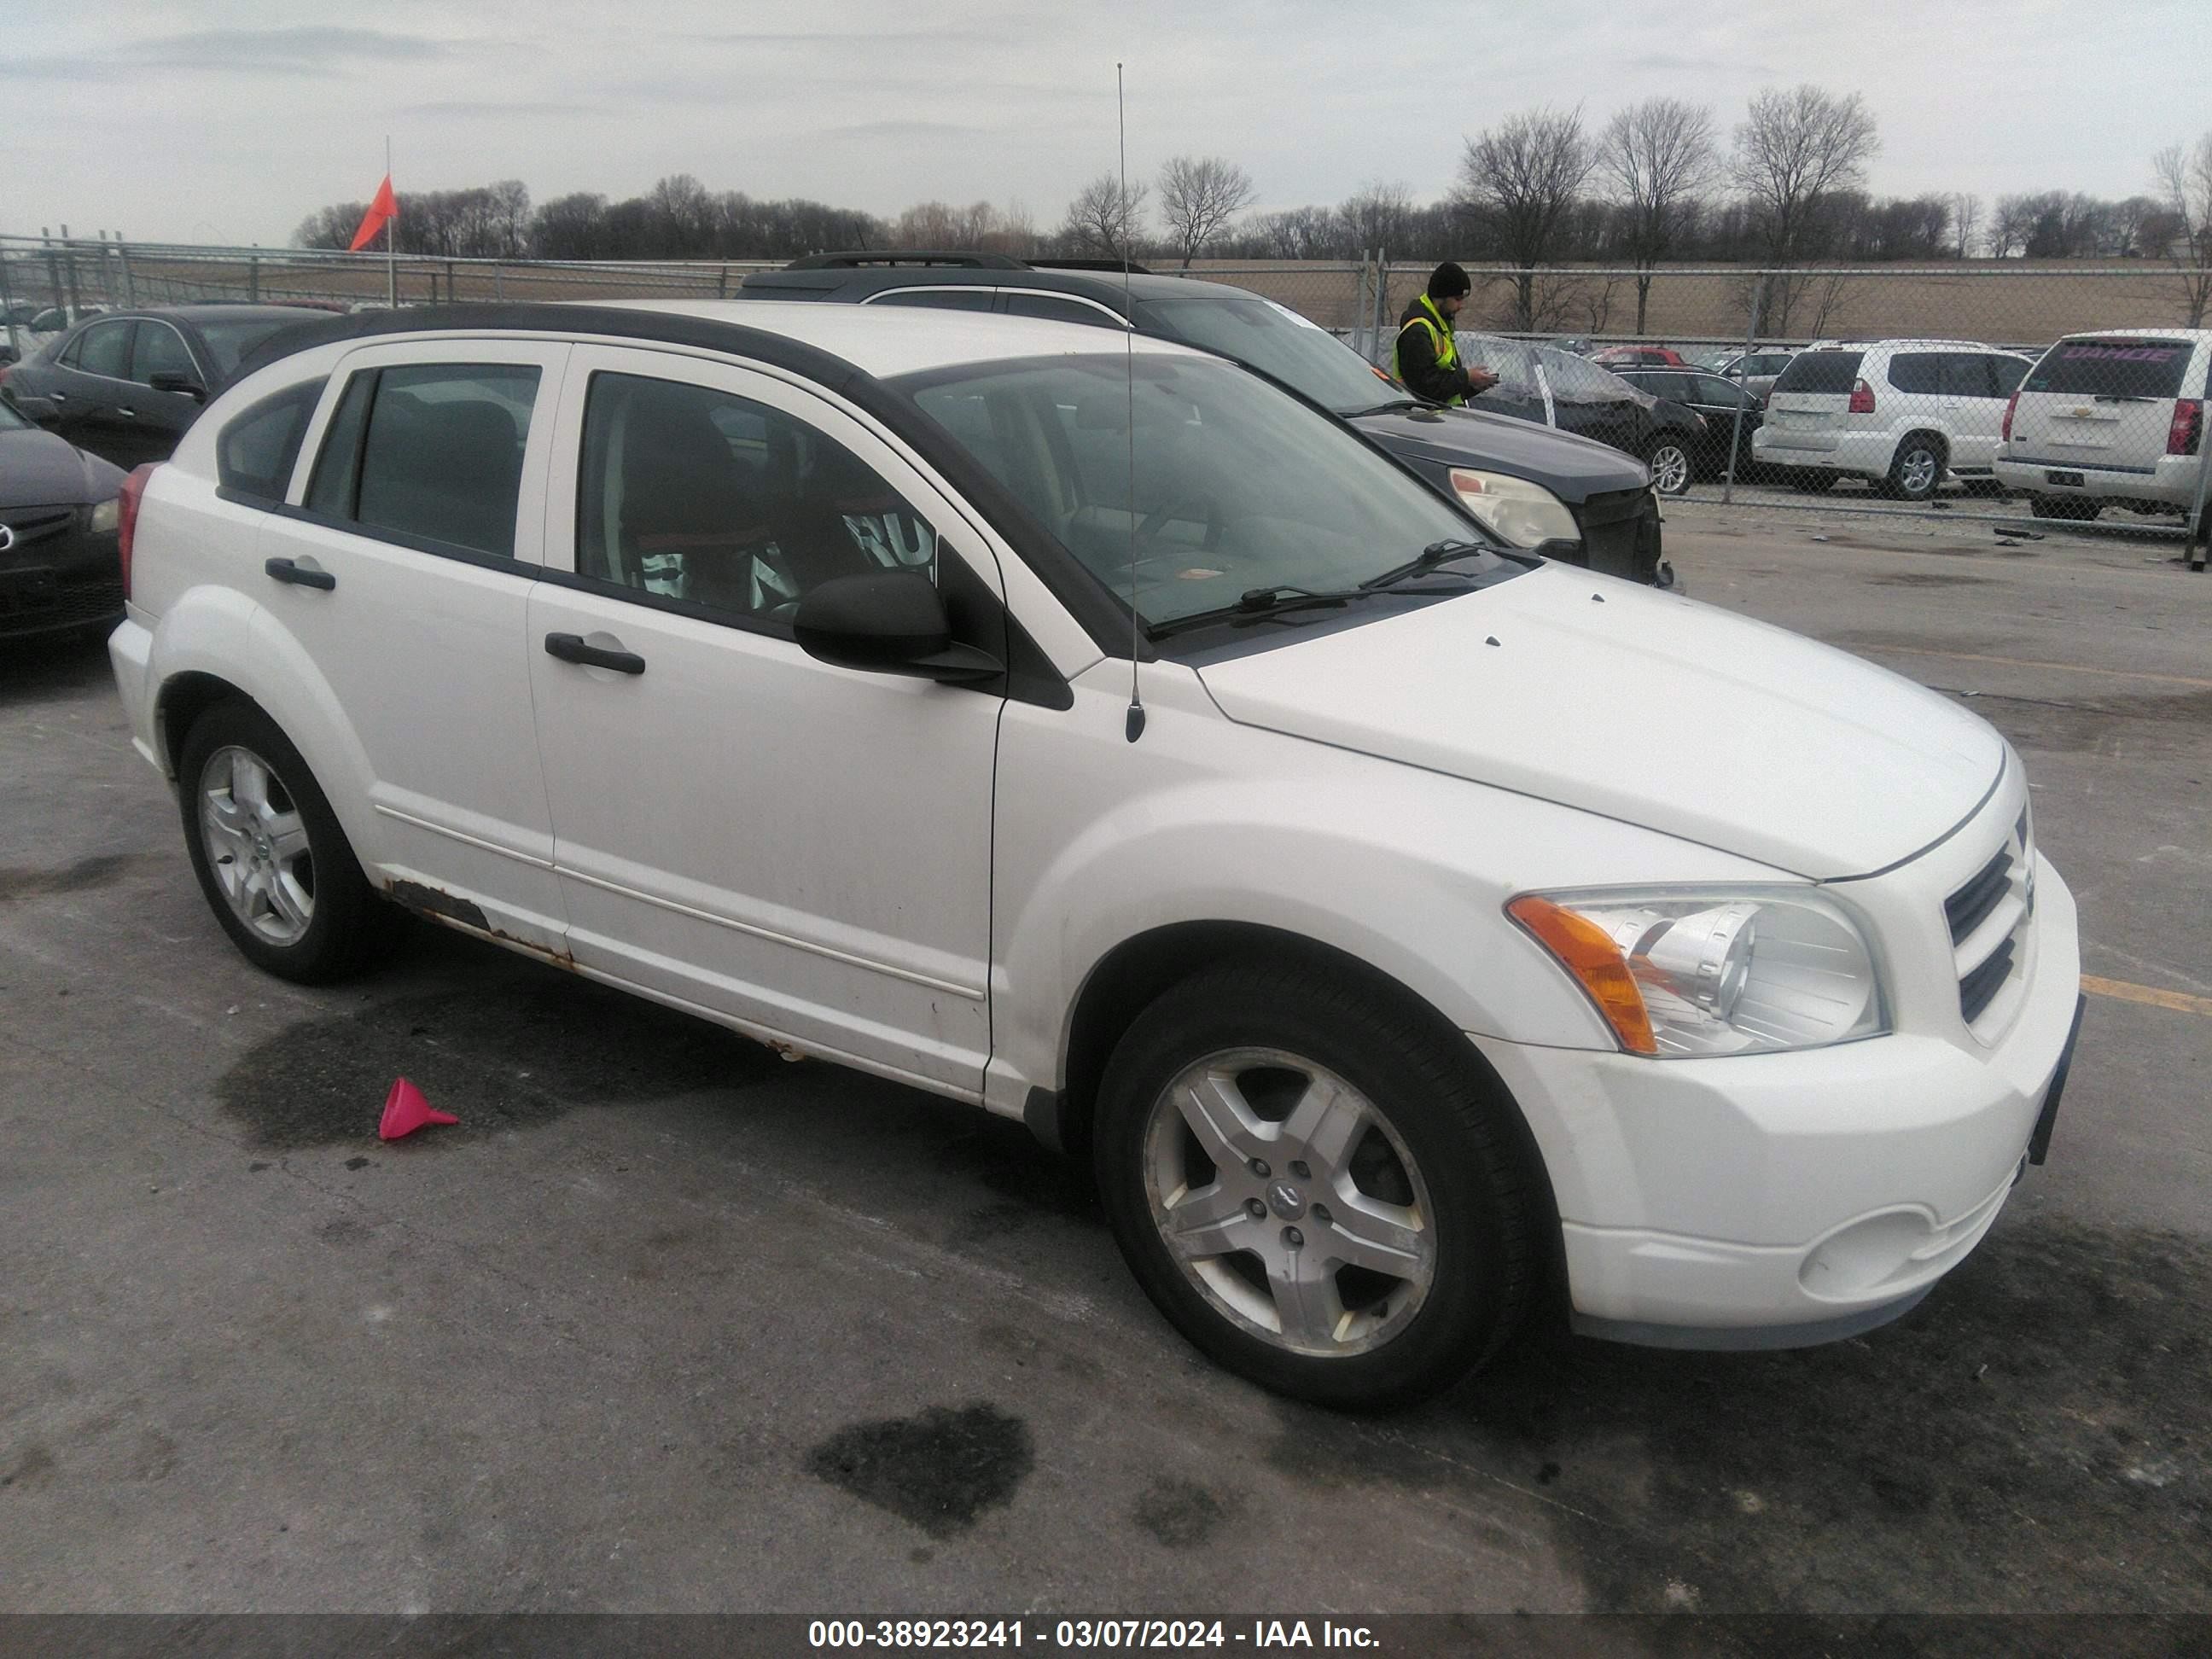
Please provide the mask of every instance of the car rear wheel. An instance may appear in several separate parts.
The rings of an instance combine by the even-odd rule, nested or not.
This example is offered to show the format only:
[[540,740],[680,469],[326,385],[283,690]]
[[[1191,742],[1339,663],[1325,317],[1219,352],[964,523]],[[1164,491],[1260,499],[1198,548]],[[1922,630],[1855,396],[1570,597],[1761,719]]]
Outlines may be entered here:
[[1688,450],[1681,441],[1670,436],[1662,436],[1653,441],[1646,451],[1647,462],[1650,467],[1655,491],[1664,496],[1678,496],[1686,493],[1692,483],[1692,465]]
[[2078,521],[2095,520],[2101,510],[2101,503],[2093,500],[2039,495],[2031,497],[2031,509],[2034,516],[2040,519]]
[[184,831],[191,866],[215,916],[243,954],[264,971],[311,984],[338,979],[359,968],[394,931],[400,915],[373,893],[324,795],[296,749],[264,712],[242,702],[224,702],[203,712],[186,734],[179,764],[179,798]]
[[1911,434],[1899,443],[1884,485],[1884,492],[1896,499],[1923,502],[1933,497],[1945,474],[1948,456],[1942,441],[1927,434]]
[[1167,993],[1139,1017],[1115,1050],[1102,1089],[1093,1156],[1108,1218],[1142,1289],[1187,1338],[1221,1364],[1273,1390],[1330,1407],[1379,1407],[1410,1402],[1446,1386],[1486,1360],[1522,1321],[1537,1275],[1539,1188],[1510,1131],[1510,1106],[1464,1053],[1390,999],[1310,969],[1234,966],[1207,972]]

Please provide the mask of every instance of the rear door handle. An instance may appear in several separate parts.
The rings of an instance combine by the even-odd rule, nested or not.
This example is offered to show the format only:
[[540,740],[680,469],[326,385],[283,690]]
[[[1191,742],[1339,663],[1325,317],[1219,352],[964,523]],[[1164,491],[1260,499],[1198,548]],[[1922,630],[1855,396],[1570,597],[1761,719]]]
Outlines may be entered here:
[[589,644],[580,635],[566,633],[550,633],[544,637],[545,652],[565,662],[602,667],[630,675],[640,675],[645,671],[645,659],[640,655],[625,650],[604,648]]
[[333,591],[337,584],[334,574],[317,568],[302,567],[289,557],[270,557],[264,562],[264,572],[270,577],[281,582],[307,586],[322,591]]
[[126,407],[118,406],[114,412],[120,416],[127,418],[135,418],[136,415],[135,410]]

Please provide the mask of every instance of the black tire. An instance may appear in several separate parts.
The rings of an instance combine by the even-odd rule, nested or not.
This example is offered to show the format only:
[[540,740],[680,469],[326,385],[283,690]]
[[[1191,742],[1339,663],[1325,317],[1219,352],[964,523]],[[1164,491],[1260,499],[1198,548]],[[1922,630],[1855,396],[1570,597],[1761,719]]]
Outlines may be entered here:
[[1899,442],[1890,468],[1881,487],[1882,493],[1894,499],[1921,502],[1934,499],[1948,469],[1948,450],[1941,437],[1927,433],[1911,433]]
[[[374,894],[321,789],[296,749],[265,713],[242,701],[223,701],[204,709],[186,733],[179,760],[179,797],[185,842],[195,875],[217,920],[247,960],[272,975],[302,983],[325,983],[347,976],[372,959],[404,923],[402,913]],[[216,874],[202,816],[210,762],[225,749],[243,750],[263,763],[270,775],[270,799],[296,811],[307,837],[301,883],[313,905],[304,930],[295,941],[277,942],[255,930],[234,908]]]
[[1687,442],[1670,434],[1662,434],[1649,441],[1644,455],[1652,473],[1654,491],[1665,497],[1677,497],[1687,494],[1697,471],[1696,459]]
[[[1223,1366],[1273,1391],[1330,1407],[1380,1409],[1411,1403],[1448,1386],[1487,1361],[1523,1322],[1547,1257],[1540,1239],[1550,1210],[1510,1103],[1467,1050],[1431,1030],[1417,1010],[1342,977],[1304,967],[1231,964],[1204,972],[1164,994],[1136,1018],[1111,1055],[1099,1097],[1092,1152],[1103,1205],[1125,1256],[1146,1294],[1191,1342]],[[1281,1050],[1332,1073],[1364,1097],[1420,1175],[1404,1175],[1406,1193],[1428,1194],[1421,1219],[1434,1253],[1431,1276],[1399,1327],[1363,1351],[1334,1355],[1300,1353],[1225,1310],[1170,1251],[1154,1214],[1154,1115],[1186,1068],[1235,1050]],[[1258,1301],[1275,1294],[1261,1256],[1237,1251],[1212,1260],[1257,1267],[1250,1294]],[[1328,1267],[1317,1247],[1313,1252],[1344,1306],[1353,1303],[1355,1267]],[[1291,1242],[1297,1229],[1275,1224],[1286,1208],[1254,1218],[1265,1235]],[[1352,1143],[1347,1170],[1386,1139],[1370,1128]],[[1395,1285],[1378,1298],[1368,1289],[1370,1313],[1387,1321]],[[1247,1078],[1294,1076],[1256,1064]],[[1291,1163],[1269,1194],[1307,1167]],[[1306,1225],[1326,1228],[1332,1218],[1308,1210]],[[1178,1121],[1165,1121],[1165,1136],[1188,1134]],[[1394,1146],[1380,1146],[1387,1169],[1397,1158]],[[1237,1182],[1269,1172],[1234,1169]],[[1312,1195],[1328,1196],[1326,1182],[1315,1182]]]
[[2072,497],[2061,497],[2037,495],[2031,497],[2031,510],[2034,517],[2048,520],[2072,521],[2090,521],[2095,520],[2102,511],[2102,504],[2097,501]]
[[1839,480],[1841,475],[1830,470],[1794,469],[1783,475],[1789,487],[1802,493],[1822,494],[1832,490]]

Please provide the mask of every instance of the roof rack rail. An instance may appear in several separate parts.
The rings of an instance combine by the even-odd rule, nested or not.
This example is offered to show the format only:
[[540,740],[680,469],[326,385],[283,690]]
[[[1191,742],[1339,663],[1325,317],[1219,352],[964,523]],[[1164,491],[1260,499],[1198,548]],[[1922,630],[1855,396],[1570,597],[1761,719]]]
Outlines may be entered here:
[[997,269],[1024,269],[1024,262],[1007,255],[975,252],[909,249],[845,251],[810,255],[789,262],[785,270],[850,269],[873,266],[933,265]]
[[1147,266],[1134,262],[1113,259],[1076,258],[1038,258],[1027,262],[1030,268],[1042,270],[1062,270],[1152,275]]

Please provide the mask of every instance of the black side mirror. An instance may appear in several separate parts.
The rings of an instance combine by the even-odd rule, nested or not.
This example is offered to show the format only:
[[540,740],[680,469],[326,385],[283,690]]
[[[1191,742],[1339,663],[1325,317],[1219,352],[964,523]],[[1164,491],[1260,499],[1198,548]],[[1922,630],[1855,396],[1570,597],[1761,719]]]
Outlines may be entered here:
[[190,397],[197,402],[204,403],[206,397],[205,388],[190,375],[167,371],[157,371],[149,377],[149,385],[155,391],[181,394]]
[[831,579],[803,595],[793,623],[799,645],[817,659],[851,669],[921,678],[947,683],[973,683],[1001,675],[1005,666],[986,652],[954,642],[944,601],[930,579],[913,570],[889,570]]

